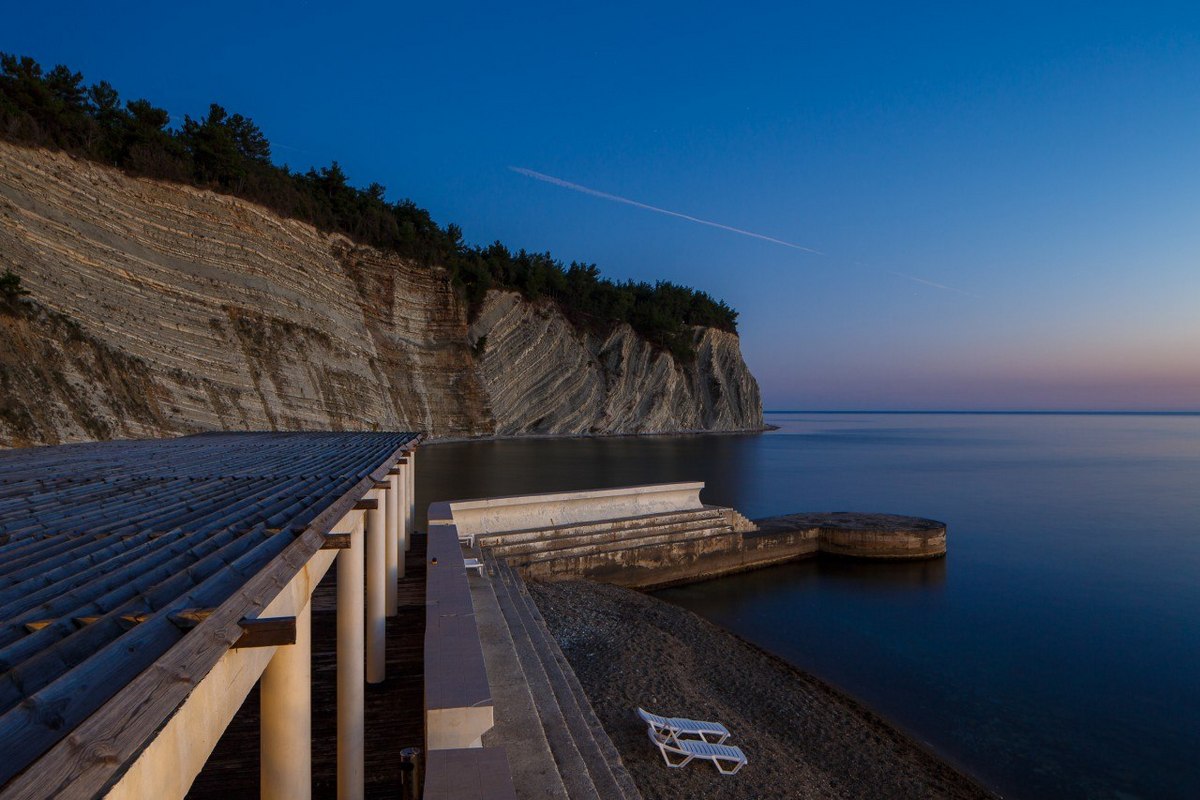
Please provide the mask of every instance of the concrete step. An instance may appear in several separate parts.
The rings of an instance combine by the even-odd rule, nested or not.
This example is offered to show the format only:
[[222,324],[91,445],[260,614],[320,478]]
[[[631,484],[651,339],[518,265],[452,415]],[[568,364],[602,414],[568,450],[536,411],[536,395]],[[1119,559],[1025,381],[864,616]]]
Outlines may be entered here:
[[507,625],[545,736],[557,767],[560,779],[570,800],[603,800],[592,779],[586,763],[580,753],[546,671],[524,619],[522,602],[514,585],[520,580],[500,561],[491,561],[491,571],[495,594]]
[[495,726],[482,737],[484,746],[504,746],[518,800],[570,800],[548,740],[512,635],[496,594],[497,580],[471,579],[471,594],[491,689],[495,715]]
[[549,552],[554,550],[613,542],[632,542],[643,537],[717,527],[727,522],[721,517],[656,524],[648,524],[640,527],[556,536],[541,540],[501,545],[491,548],[494,555],[507,558],[528,554]]
[[624,547],[614,547],[576,557],[550,557],[536,561],[514,562],[510,565],[520,571],[523,577],[536,580],[554,580],[583,577],[636,588],[669,584],[686,576],[695,576],[695,572],[687,565],[694,565],[698,557],[731,560],[737,564],[743,534],[727,527],[708,531],[704,536]]
[[651,546],[668,544],[713,536],[721,536],[733,533],[732,527],[723,523],[719,525],[705,525],[681,531],[666,533],[653,533],[649,535],[597,544],[552,549],[547,551],[512,557],[509,562],[516,565],[531,564],[552,560],[578,557],[627,550],[633,550]]
[[476,543],[485,547],[493,547],[503,545],[542,540],[553,537],[602,531],[631,529],[653,524],[664,524],[703,519],[715,519],[722,516],[720,509],[709,507],[700,509],[621,518],[584,523],[576,523],[489,534],[481,534],[476,537]]
[[758,525],[744,515],[735,508],[731,507],[711,506],[705,506],[705,507],[719,510],[735,531],[743,532],[758,531]]
[[[566,722],[577,750],[584,761],[595,788],[601,797],[617,800],[633,800],[640,797],[631,780],[619,780],[616,773],[623,773],[624,778],[629,779],[620,759],[586,698],[576,692],[567,675],[574,677],[570,665],[546,627],[534,602],[525,589],[521,577],[510,571],[515,602],[522,617],[526,633],[530,636],[545,673],[552,686],[557,704]],[[631,785],[634,793],[630,795],[627,790]]]
[[623,764],[619,753],[595,712],[570,663],[550,632],[535,601],[526,591],[525,596],[532,615],[539,627],[545,631],[547,638],[551,644],[554,656],[561,666],[567,684],[591,730],[596,743],[625,800],[641,800],[642,796],[633,778]]

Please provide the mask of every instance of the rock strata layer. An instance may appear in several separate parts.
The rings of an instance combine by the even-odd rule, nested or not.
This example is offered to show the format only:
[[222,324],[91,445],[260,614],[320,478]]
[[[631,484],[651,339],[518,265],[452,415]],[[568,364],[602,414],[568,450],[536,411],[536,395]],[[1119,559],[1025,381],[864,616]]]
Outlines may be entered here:
[[471,343],[480,354],[482,379],[499,435],[542,434],[635,433],[719,430],[760,430],[763,426],[759,387],[741,357],[738,336],[712,328],[694,328],[696,361],[685,366],[622,323],[604,336],[576,329],[554,306],[528,303],[514,292],[490,292],[485,305],[468,332]]
[[736,335],[697,327],[695,363],[684,366],[622,325],[606,336],[578,332],[553,305],[527,302],[511,292],[491,292],[474,324],[443,271],[360,245],[238,199],[195,188],[137,178],[66,155],[0,143],[0,266],[17,272],[30,297],[0,306],[0,446],[189,433],[206,430],[423,430],[434,436],[456,436],[744,430],[763,427],[758,387],[741,358]]

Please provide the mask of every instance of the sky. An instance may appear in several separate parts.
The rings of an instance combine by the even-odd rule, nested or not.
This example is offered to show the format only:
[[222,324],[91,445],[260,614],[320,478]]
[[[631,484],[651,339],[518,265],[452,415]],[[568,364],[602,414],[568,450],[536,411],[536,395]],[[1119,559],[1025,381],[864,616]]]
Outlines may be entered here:
[[457,222],[469,242],[505,244],[597,264],[608,278],[679,281],[724,299],[740,312],[741,348],[770,409],[1200,410],[1200,5],[1193,3],[709,4],[292,3],[114,4],[15,4],[0,23],[0,50],[77,68],[89,83],[106,78],[127,98],[145,97],[181,120],[216,102],[252,118],[271,139],[275,160],[303,169],[337,160],[355,184],[384,183],[391,199],[411,198],[444,223]]

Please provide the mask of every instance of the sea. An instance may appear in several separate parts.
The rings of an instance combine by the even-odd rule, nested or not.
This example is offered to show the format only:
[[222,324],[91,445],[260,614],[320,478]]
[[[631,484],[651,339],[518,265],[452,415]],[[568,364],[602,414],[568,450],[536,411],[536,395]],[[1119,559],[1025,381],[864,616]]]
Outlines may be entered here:
[[506,440],[432,445],[419,452],[418,502],[659,482],[702,480],[704,502],[735,507],[751,518],[805,511],[887,512],[934,518],[949,525],[946,558],[916,563],[864,563],[823,557],[656,592],[657,597],[691,610],[850,694],[930,749],[1007,798],[1200,798],[1200,414],[773,412],[765,419],[778,430],[754,434]]

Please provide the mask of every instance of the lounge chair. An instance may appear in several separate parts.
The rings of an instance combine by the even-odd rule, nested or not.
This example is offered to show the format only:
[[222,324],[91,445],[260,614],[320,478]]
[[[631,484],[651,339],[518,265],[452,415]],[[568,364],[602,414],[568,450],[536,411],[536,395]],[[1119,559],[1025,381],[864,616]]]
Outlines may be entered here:
[[704,742],[709,742],[709,737],[714,737],[716,744],[722,744],[730,735],[728,729],[720,723],[692,720],[684,718],[668,718],[653,714],[639,707],[636,712],[652,729],[678,737],[697,737]]
[[469,570],[475,570],[481,577],[483,573],[484,565],[479,559],[473,558],[467,558],[463,560],[465,568]]
[[[736,747],[690,739],[678,739],[673,734],[657,732],[653,727],[649,727],[647,732],[650,739],[659,749],[667,766],[673,768],[682,768],[695,759],[712,761],[722,775],[735,775],[748,761],[742,751]],[[672,763],[671,756],[682,758],[678,763]],[[732,768],[725,766],[732,763]]]

